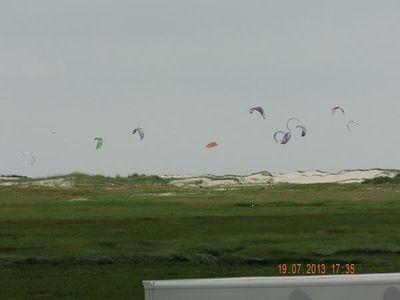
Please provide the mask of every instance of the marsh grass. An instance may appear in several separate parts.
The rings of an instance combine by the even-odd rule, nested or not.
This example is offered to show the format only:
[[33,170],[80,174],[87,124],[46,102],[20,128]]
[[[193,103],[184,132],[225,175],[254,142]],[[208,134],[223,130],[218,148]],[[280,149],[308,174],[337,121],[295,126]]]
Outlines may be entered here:
[[[2,186],[0,191],[0,288],[4,299],[26,298],[61,299],[143,299],[142,280],[151,279],[277,275],[278,263],[334,262],[355,262],[360,273],[400,271],[400,185],[353,184],[285,185],[218,190],[203,188],[179,188],[168,185],[168,181],[160,178],[135,175],[123,178],[96,176],[74,173],[61,178],[73,180],[73,187],[65,188]],[[88,199],[91,201],[69,201],[76,198]],[[172,196],[160,197],[167,193]]]

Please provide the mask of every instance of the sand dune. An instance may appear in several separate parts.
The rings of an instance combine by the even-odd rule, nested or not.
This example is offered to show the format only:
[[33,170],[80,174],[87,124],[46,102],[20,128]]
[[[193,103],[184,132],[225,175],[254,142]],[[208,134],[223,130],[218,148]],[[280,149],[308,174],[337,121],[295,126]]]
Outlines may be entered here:
[[29,187],[42,187],[63,188],[69,188],[73,187],[73,183],[67,178],[52,178],[48,179],[30,180],[11,178],[3,177],[1,181],[0,182],[0,186],[8,186]]
[[331,173],[320,171],[300,171],[284,174],[279,173],[275,174],[272,174],[268,172],[262,172],[246,176],[239,176],[229,175],[225,176],[205,175],[166,175],[161,177],[172,179],[171,184],[179,186],[217,187],[247,186],[256,185],[266,185],[287,183],[298,184],[334,183],[360,183],[367,179],[372,179],[378,177],[393,177],[399,172],[394,170],[371,169],[369,170],[347,170],[336,173]]
[[[332,173],[321,171],[298,171],[284,174],[280,173],[270,173],[265,171],[245,176],[233,175],[226,175],[222,176],[212,175],[162,175],[161,177],[170,180],[170,184],[179,187],[205,187],[218,188],[248,186],[258,186],[280,184],[306,184],[329,183],[360,183],[367,179],[372,179],[378,177],[393,177],[400,172],[396,170],[370,169],[366,170],[347,170],[336,173]],[[0,181],[0,186],[39,187],[66,188],[70,188],[74,186],[73,181],[68,177],[51,178],[29,179],[19,179],[11,177],[2,177]],[[168,193],[162,196],[169,196]]]

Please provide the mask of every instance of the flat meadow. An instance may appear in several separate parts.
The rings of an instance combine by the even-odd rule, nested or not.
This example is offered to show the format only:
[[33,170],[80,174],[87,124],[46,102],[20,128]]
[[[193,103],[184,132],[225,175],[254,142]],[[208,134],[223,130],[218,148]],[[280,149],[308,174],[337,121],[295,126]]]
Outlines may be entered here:
[[357,273],[372,273],[395,272],[400,270],[400,184],[383,182],[362,184],[318,184],[300,185],[286,184],[246,187],[220,188],[192,188],[171,186],[167,180],[152,176],[107,177],[86,175],[77,173],[48,179],[67,180],[72,185],[60,186],[35,185],[36,179],[19,179],[18,184],[0,185],[0,299],[144,299],[142,281],[153,279],[258,276],[281,276],[278,271],[278,264],[317,263],[355,263]]

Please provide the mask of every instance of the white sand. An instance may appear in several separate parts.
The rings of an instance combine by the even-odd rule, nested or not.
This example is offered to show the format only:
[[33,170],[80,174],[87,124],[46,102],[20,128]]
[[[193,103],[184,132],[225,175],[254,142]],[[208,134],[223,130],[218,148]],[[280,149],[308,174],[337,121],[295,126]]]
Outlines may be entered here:
[[18,180],[10,180],[0,181],[0,186],[9,186],[28,187],[35,187],[41,186],[45,187],[64,188],[69,188],[73,187],[73,185],[71,181],[65,178],[58,178],[54,179],[42,179],[38,180],[20,181],[24,179]]
[[399,172],[397,171],[374,169],[369,170],[353,170],[343,171],[336,173],[331,173],[320,171],[300,171],[284,174],[271,174],[267,172],[263,172],[246,176],[235,176],[231,175],[227,176],[201,175],[167,175],[161,177],[165,178],[172,179],[171,184],[180,187],[229,187],[242,186],[263,185],[287,183],[298,184],[334,183],[360,183],[366,179],[371,179],[383,176],[393,177]]
[[205,187],[233,187],[243,185],[249,186],[250,185],[263,185],[273,183],[271,174],[267,172],[263,172],[259,173],[246,176],[242,176],[228,175],[224,176],[208,175],[166,175],[161,177],[165,178],[172,179],[171,184],[180,187],[188,187],[192,186]]
[[360,183],[365,180],[383,176],[393,177],[398,173],[395,171],[390,171],[375,169],[370,170],[358,170],[342,171],[338,173],[307,172],[296,172],[285,174],[278,174],[274,175],[274,183],[289,183],[304,184],[327,183]]
[[[393,177],[399,173],[399,171],[374,169],[368,170],[348,170],[335,173],[331,173],[320,171],[298,171],[285,174],[272,174],[268,172],[262,172],[246,176],[228,175],[224,176],[208,175],[163,175],[162,178],[171,179],[171,184],[180,187],[200,187],[223,188],[227,188],[245,186],[260,186],[286,183],[299,184],[334,183],[359,183],[367,179],[371,179],[384,176]],[[0,181],[0,186],[9,186],[30,187],[39,186],[59,188],[69,188],[73,187],[73,182],[67,178],[41,179],[28,181],[21,179],[10,178],[4,179]],[[173,196],[169,193],[164,193],[157,195],[163,197]]]

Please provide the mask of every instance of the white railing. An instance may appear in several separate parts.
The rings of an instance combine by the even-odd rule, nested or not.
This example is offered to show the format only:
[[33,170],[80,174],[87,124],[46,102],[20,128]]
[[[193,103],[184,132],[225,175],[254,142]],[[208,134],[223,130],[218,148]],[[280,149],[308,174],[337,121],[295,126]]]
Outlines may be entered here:
[[392,274],[339,275],[284,277],[227,278],[219,279],[168,280],[153,281],[144,281],[145,295],[145,300],[400,300],[400,273],[394,273]]

